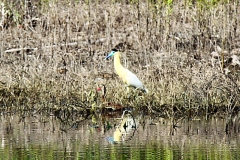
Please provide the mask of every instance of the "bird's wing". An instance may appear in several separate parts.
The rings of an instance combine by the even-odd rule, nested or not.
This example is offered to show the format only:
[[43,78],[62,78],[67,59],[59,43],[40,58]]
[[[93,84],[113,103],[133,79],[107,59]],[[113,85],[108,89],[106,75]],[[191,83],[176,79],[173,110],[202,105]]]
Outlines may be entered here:
[[125,83],[128,83],[126,84],[137,88],[142,88],[143,86],[142,82],[141,82],[135,74],[130,71],[126,69],[126,73],[124,79],[125,77]]

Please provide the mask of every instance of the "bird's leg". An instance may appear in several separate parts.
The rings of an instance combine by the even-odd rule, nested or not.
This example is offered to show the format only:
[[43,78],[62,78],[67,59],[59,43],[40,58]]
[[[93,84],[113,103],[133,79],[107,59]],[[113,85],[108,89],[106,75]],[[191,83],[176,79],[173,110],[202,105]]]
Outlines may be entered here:
[[125,86],[127,87],[127,93],[131,92],[129,90],[129,86]]
[[126,91],[127,95],[127,98],[129,101],[130,97],[130,90],[128,85],[125,85],[127,89],[127,93]]
[[133,90],[135,91],[139,89],[141,88],[138,87]]
[[129,89],[127,84],[123,85],[126,87],[124,87],[126,91],[127,89],[127,94],[129,91]]

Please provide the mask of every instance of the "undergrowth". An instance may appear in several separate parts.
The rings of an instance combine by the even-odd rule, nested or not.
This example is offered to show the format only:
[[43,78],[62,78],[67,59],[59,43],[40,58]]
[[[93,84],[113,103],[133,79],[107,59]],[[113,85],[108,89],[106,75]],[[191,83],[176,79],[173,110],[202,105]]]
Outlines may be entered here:
[[[73,110],[78,110],[87,114],[94,104],[101,106],[101,94],[95,90],[101,84],[105,84],[107,88],[106,99],[110,102],[115,102],[154,114],[172,116],[177,113],[183,115],[187,113],[191,115],[233,113],[239,110],[239,63],[238,58],[240,41],[239,40],[239,11],[240,7],[237,1],[228,1],[218,0],[206,1],[202,0],[194,1],[184,0],[179,2],[169,1],[82,1],[75,0],[63,1],[58,0],[40,1],[2,1],[1,6],[1,40],[0,49],[1,57],[0,70],[1,74],[0,81],[1,111],[8,111],[17,110],[12,106],[25,106],[20,109],[33,109],[39,111],[47,109],[52,110],[66,109]],[[137,91],[132,90],[127,94],[124,85],[114,73],[112,60],[105,60],[105,55],[116,46],[123,52],[122,64],[138,75],[149,91],[149,95]],[[238,59],[233,59],[234,54]]]

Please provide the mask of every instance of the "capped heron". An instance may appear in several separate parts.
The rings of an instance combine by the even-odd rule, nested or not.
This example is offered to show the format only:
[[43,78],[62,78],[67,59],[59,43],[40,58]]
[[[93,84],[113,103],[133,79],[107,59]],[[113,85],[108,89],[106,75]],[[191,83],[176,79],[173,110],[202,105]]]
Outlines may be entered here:
[[127,87],[131,87],[131,86],[137,89],[139,89],[145,92],[146,93],[148,92],[144,85],[143,84],[136,75],[127,69],[128,68],[123,67],[120,60],[121,54],[118,50],[115,49],[114,48],[106,58],[107,59],[113,56],[114,56],[114,67],[118,75],[127,86]]

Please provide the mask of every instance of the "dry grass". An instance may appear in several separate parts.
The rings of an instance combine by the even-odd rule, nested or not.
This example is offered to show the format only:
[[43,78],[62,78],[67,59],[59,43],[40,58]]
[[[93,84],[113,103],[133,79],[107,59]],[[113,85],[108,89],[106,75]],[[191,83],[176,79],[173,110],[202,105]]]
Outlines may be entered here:
[[[107,99],[128,106],[150,111],[157,114],[171,116],[179,113],[183,115],[194,116],[199,114],[220,113],[232,113],[238,110],[239,104],[239,60],[231,58],[234,54],[238,59],[240,51],[239,28],[240,20],[239,16],[240,4],[234,1],[230,3],[221,2],[204,5],[198,1],[193,4],[187,1],[168,4],[164,2],[149,3],[145,2],[132,3],[113,3],[106,1],[87,3],[80,1],[55,2],[51,1],[40,4],[34,1],[28,6],[24,5],[18,10],[19,18],[17,22],[13,20],[14,14],[2,15],[1,28],[0,90],[2,111],[16,110],[13,106],[24,106],[19,109],[34,109],[41,110],[58,109],[75,109],[84,111],[95,103],[100,104],[100,100],[95,92],[98,84],[104,83],[107,87]],[[123,84],[114,73],[112,60],[108,61],[104,59],[108,52],[119,43],[123,43],[123,63],[140,77],[150,92],[146,95],[138,92],[133,92],[127,95]],[[5,12],[9,9],[6,4]]]

